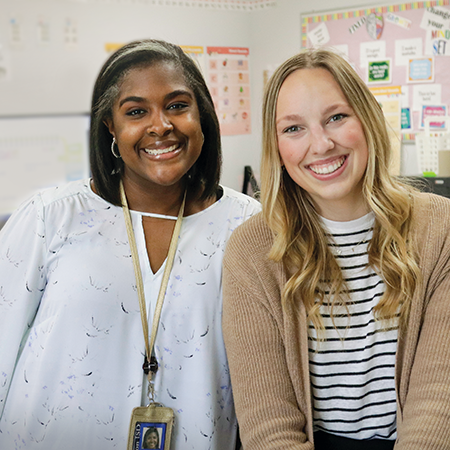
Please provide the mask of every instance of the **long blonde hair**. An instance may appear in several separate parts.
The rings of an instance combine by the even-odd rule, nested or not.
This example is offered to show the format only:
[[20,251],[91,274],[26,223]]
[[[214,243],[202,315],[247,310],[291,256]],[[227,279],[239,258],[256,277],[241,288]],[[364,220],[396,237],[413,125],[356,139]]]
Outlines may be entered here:
[[[328,241],[313,203],[308,193],[296,184],[282,168],[278,147],[276,129],[276,109],[279,91],[286,78],[296,70],[311,68],[323,68],[331,73],[362,125],[368,146],[368,163],[363,182],[363,195],[368,207],[376,215],[373,236],[368,249],[369,263],[385,282],[386,289],[375,310],[376,318],[388,320],[394,318],[399,310],[402,323],[406,320],[417,281],[420,275],[410,231],[414,189],[390,175],[391,147],[385,120],[380,106],[370,91],[351,66],[340,56],[331,50],[320,49],[304,51],[290,58],[277,69],[269,81],[265,91],[263,105],[263,150],[261,168],[261,199],[265,219],[274,234],[274,243],[268,257],[276,261],[283,261],[291,275],[283,291],[283,303],[295,302],[298,297],[304,303],[309,318],[318,330],[324,329],[320,309],[327,289],[332,300],[332,309],[338,305],[345,304],[346,288],[341,269],[328,246]],[[325,279],[328,285],[324,288]]]

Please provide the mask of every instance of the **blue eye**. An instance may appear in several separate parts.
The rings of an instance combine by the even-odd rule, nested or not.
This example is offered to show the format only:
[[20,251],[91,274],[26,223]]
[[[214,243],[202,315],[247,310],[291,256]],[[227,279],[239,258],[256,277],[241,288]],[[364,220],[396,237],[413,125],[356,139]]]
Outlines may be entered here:
[[287,127],[283,131],[283,133],[291,133],[298,132],[300,130],[300,126],[296,125],[295,125]]
[[339,113],[334,115],[330,118],[329,122],[335,122],[339,121],[343,119],[348,116],[345,114]]

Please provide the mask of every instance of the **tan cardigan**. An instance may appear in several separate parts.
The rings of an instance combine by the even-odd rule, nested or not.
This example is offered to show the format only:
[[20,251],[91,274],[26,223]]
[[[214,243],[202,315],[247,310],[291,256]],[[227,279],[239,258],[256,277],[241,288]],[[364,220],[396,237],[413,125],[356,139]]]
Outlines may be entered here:
[[[290,449],[307,450],[313,449],[312,408],[309,374],[306,313],[302,303],[297,314],[291,309],[283,313],[280,300],[281,289],[286,282],[286,274],[282,264],[268,260],[267,255],[273,241],[271,232],[259,213],[239,227],[233,234],[227,246],[224,262],[224,304],[223,327],[242,442],[245,450],[286,450]],[[407,330],[399,333],[396,367],[397,413],[397,441],[394,450],[450,450],[450,200],[430,194],[419,194],[414,202],[413,227],[417,235],[420,265],[423,275],[423,282],[414,295]]]

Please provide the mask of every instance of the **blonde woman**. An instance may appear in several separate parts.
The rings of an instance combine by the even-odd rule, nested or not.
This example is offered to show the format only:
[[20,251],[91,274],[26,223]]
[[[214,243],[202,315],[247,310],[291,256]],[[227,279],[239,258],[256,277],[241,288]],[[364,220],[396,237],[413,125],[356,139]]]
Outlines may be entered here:
[[265,93],[263,109],[263,152],[261,172],[263,212],[239,227],[228,244],[224,266],[224,333],[241,436],[245,450],[376,449],[416,450],[431,449],[450,449],[450,241],[450,202],[442,197],[420,193],[389,174],[391,147],[381,107],[350,65],[336,53],[322,49],[302,52],[283,63],[272,76]]

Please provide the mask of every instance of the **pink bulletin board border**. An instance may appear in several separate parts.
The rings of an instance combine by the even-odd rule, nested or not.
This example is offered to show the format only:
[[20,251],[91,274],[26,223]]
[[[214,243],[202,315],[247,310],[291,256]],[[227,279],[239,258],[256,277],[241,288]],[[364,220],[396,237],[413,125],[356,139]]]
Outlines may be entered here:
[[450,5],[450,0],[436,0],[432,1],[427,1],[404,3],[393,5],[346,11],[334,12],[319,14],[302,14],[301,47],[303,48],[307,48],[307,42],[308,24],[324,22],[328,21],[362,17],[374,13],[400,12],[410,10],[427,8],[437,6],[446,6]]

